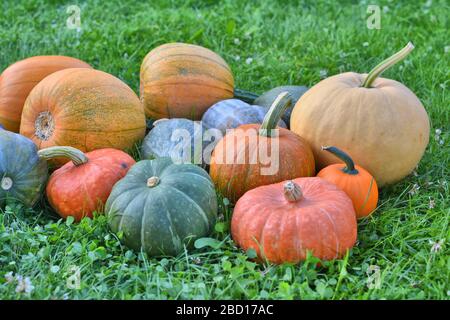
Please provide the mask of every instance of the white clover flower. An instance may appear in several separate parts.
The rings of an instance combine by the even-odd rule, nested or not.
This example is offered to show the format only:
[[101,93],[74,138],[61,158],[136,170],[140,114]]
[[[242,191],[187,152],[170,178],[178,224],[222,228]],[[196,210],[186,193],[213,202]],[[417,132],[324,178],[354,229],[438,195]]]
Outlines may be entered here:
[[439,252],[442,248],[445,240],[443,239],[442,239],[438,241],[433,243],[431,240],[432,247],[431,248],[431,253],[435,253]]
[[417,194],[420,188],[421,187],[417,184],[416,185],[415,183],[409,192],[410,195],[414,195]]
[[438,128],[438,129],[435,130],[436,135],[440,135],[442,132],[442,130]]
[[321,78],[326,78],[328,74],[328,71],[324,69],[323,69],[319,71],[319,74]]
[[240,44],[240,40],[238,38],[234,38],[233,42],[234,42],[235,45],[239,45]]
[[368,47],[369,45],[369,43],[368,42],[364,42],[362,45],[364,46],[362,47]]
[[429,203],[429,209],[431,209],[435,208],[435,200],[430,198]]
[[8,284],[13,282],[14,280],[14,274],[11,270],[11,272],[6,273],[4,277],[6,281],[7,284],[8,282]]
[[245,62],[247,63],[245,64],[251,64],[253,62],[253,58],[249,57],[250,58],[247,58]]
[[446,53],[450,52],[450,46],[445,46],[444,49],[445,54]]
[[31,293],[34,289],[35,287],[33,286],[31,281],[29,277],[27,277],[23,278],[21,275],[18,275],[17,274],[16,279],[18,283],[15,290],[17,292],[15,293],[20,293],[24,292],[27,293]]
[[236,56],[235,57],[234,59],[237,61],[240,61],[240,56],[238,55]]

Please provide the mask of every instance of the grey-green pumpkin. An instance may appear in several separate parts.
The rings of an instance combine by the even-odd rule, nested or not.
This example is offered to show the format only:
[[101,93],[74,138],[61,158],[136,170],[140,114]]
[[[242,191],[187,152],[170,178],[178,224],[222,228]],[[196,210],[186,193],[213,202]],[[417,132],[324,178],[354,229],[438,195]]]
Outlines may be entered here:
[[303,86],[280,86],[272,89],[264,93],[254,100],[254,104],[261,106],[267,109],[269,109],[277,97],[283,92],[287,92],[291,95],[292,99],[292,103],[290,107],[286,109],[285,113],[282,117],[282,119],[289,127],[291,114],[294,107],[296,103],[300,98],[308,89],[307,87]]
[[[202,118],[202,123],[205,129],[219,129],[222,135],[226,135],[226,130],[233,129],[245,124],[261,124],[263,121],[268,109],[258,105],[251,105],[238,99],[226,99],[218,102],[209,108],[204,114]],[[284,121],[280,120],[278,126],[286,128],[286,125]]]
[[7,200],[18,201],[29,207],[33,206],[40,197],[48,177],[48,171],[47,162],[38,156],[36,145],[29,139],[21,135],[6,130],[0,129],[0,207],[3,207]]
[[153,123],[153,129],[147,135],[143,141],[141,149],[143,159],[153,159],[157,158],[168,157],[178,163],[192,163],[202,165],[204,164],[203,151],[207,146],[207,142],[203,141],[203,137],[204,129],[200,122],[179,118],[172,119],[162,119],[158,120]]
[[218,208],[216,195],[213,184],[207,172],[198,166],[191,164],[175,164],[170,158],[160,158],[152,160],[142,160],[131,167],[126,176],[115,185],[107,201],[105,209],[109,219],[109,224],[113,232],[123,232],[122,241],[126,246],[136,250],[141,249],[151,256],[169,255],[173,256],[183,251],[184,245],[188,247],[197,239],[208,235],[212,231],[217,215]]

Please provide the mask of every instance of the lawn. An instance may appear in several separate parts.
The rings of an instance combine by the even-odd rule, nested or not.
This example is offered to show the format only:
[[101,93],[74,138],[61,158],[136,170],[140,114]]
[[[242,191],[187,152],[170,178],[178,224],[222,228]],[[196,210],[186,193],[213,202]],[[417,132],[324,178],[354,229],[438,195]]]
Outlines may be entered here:
[[[85,219],[79,224],[60,220],[44,200],[33,210],[10,204],[0,214],[0,299],[367,299],[450,299],[449,221],[450,217],[450,111],[448,90],[450,65],[448,1],[340,1],[252,1],[107,1],[6,1],[0,4],[0,71],[17,60],[36,55],[59,54],[80,58],[95,67],[119,77],[138,93],[140,64],[146,53],[160,44],[177,41],[198,44],[216,51],[230,64],[238,87],[260,93],[277,85],[292,84],[312,86],[325,77],[347,71],[367,72],[379,62],[412,41],[417,48],[404,60],[383,75],[404,83],[419,97],[428,112],[431,123],[430,141],[424,156],[417,169],[401,182],[381,190],[379,206],[371,217],[358,221],[358,243],[344,259],[318,265],[314,257],[299,265],[258,265],[234,245],[229,235],[229,225],[232,208],[221,199],[220,218],[212,236],[220,241],[218,245],[189,251],[174,258],[149,258],[144,254],[128,250],[108,228],[106,218]],[[380,29],[369,29],[367,8],[372,2],[379,5],[381,17]],[[72,13],[66,11],[69,5],[78,5],[81,11],[81,24],[78,30],[67,27],[66,21]],[[12,275],[27,278],[28,293],[17,287],[17,280],[10,281]]]

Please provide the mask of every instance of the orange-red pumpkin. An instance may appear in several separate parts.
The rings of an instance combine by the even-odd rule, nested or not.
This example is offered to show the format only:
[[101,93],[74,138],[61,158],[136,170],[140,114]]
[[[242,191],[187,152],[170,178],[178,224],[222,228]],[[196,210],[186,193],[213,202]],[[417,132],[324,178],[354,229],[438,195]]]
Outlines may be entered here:
[[305,260],[308,250],[315,256],[323,260],[328,260],[342,257],[355,243],[357,238],[357,225],[353,206],[349,197],[335,185],[321,178],[313,177],[311,178],[300,178],[293,180],[259,187],[249,191],[237,202],[232,216],[231,229],[232,238],[243,250],[254,249],[258,255],[259,259],[278,264],[286,262],[295,263]]
[[226,62],[216,53],[206,48],[200,46],[182,43],[168,43],[160,46],[149,52],[142,62],[140,73],[140,98],[145,108],[146,116],[154,119],[169,118],[187,118],[193,120],[200,120],[206,109],[219,101],[232,98],[234,94],[234,80],[231,70]]
[[63,56],[36,56],[16,62],[3,71],[0,77],[0,123],[5,129],[15,132],[19,132],[22,110],[26,99],[33,88],[43,79],[47,76],[57,71],[69,68],[91,68],[89,64],[74,58]]
[[327,151],[334,155],[344,162],[346,164],[333,164],[322,169],[317,175],[317,176],[337,185],[340,188],[349,196],[352,201],[358,219],[369,215],[376,209],[378,198],[378,189],[376,181],[370,173],[363,168],[355,164],[349,155],[337,148],[332,146],[330,147],[323,147],[322,149]]
[[27,99],[22,113],[21,134],[30,138],[36,143],[39,149],[55,146],[71,146],[85,152],[103,148],[127,149],[132,147],[136,142],[144,137],[146,125],[144,111],[137,96],[124,82],[109,74],[101,71],[90,69],[73,68],[55,72],[40,82],[31,92]]
[[49,202],[53,208],[61,217],[66,218],[70,216],[74,217],[75,221],[80,221],[84,216],[91,217],[94,211],[101,212],[106,201],[115,183],[125,176],[131,166],[135,164],[134,159],[124,152],[120,150],[112,149],[100,149],[89,152],[85,154],[77,149],[70,147],[51,147],[37,151],[40,157],[46,159],[51,159],[55,157],[65,157],[70,159],[71,161],[55,171],[51,175],[46,188],[46,192]]
[[260,186],[300,177],[315,175],[315,165],[312,151],[309,146],[301,137],[286,129],[282,128],[275,129],[278,122],[291,102],[290,95],[285,91],[276,99],[264,119],[263,124],[249,124],[241,126],[226,135],[215,147],[211,158],[210,175],[220,193],[233,202],[237,200],[247,191]]

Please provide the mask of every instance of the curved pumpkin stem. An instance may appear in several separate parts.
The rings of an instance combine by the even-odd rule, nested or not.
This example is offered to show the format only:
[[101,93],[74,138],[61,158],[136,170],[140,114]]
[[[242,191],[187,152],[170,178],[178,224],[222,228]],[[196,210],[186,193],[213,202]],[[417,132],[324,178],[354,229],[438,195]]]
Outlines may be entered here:
[[293,181],[289,180],[283,185],[285,199],[289,202],[295,202],[299,201],[303,198],[303,194],[301,190],[300,186]]
[[253,104],[255,100],[259,97],[257,94],[248,91],[235,88],[234,91],[234,98],[236,98],[250,104]]
[[383,61],[370,71],[361,87],[370,88],[374,80],[383,72],[398,62],[404,59],[414,48],[413,42],[408,42],[408,44],[401,50]]
[[322,150],[328,151],[337,157],[341,160],[346,164],[346,166],[343,170],[345,173],[354,175],[359,173],[359,172],[355,167],[354,161],[352,159],[348,154],[336,147],[332,146],[322,146]]
[[279,94],[272,104],[269,110],[265,116],[259,130],[259,134],[263,136],[272,137],[272,130],[276,128],[278,123],[285,111],[292,103],[292,96],[286,91]]
[[85,154],[81,151],[75,148],[68,146],[53,146],[55,147],[50,147],[42,149],[38,151],[38,156],[43,159],[48,160],[59,157],[68,158],[72,161],[75,166],[78,166],[87,163],[88,159]]

